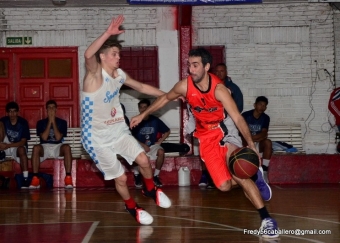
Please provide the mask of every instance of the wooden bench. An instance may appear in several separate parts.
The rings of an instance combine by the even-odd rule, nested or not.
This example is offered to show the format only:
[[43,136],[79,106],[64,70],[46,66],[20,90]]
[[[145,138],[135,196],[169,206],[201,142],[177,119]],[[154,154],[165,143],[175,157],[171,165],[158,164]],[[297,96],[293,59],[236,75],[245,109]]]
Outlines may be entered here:
[[[82,143],[81,142],[81,128],[68,128],[67,131],[67,135],[68,136],[64,137],[64,143],[69,144],[71,148],[72,154],[72,158],[75,159],[90,159],[90,157],[83,147]],[[40,143],[40,140],[36,133],[36,129],[30,129],[30,133],[31,139],[27,141],[28,145],[28,158],[30,159],[32,154],[33,146]],[[171,132],[169,136],[165,141],[165,142],[174,143],[179,143],[180,139],[180,137],[179,133],[180,129],[176,128],[171,128]],[[166,156],[171,156],[178,155],[178,153],[167,153]],[[6,157],[6,160],[13,159],[10,157]]]
[[[278,141],[287,143],[298,149],[299,154],[300,153],[306,153],[303,149],[302,138],[301,125],[296,124],[298,125],[271,125],[269,126],[268,137],[272,141]],[[274,153],[280,153],[280,151],[278,151]]]
[[[269,129],[268,136],[272,141],[278,141],[285,142],[292,145],[300,151],[298,152],[304,152],[303,150],[301,130],[301,126],[297,125],[270,125]],[[67,136],[64,139],[64,143],[71,145],[72,157],[75,159],[90,159],[88,154],[83,147],[81,143],[81,128],[68,128]],[[31,140],[28,141],[28,158],[31,158],[32,150],[34,145],[40,143],[39,138],[36,133],[36,129],[30,129]],[[163,142],[176,143],[180,142],[180,128],[170,128],[171,132],[168,138]],[[178,156],[178,153],[167,153],[166,156]]]
[[[67,135],[68,136],[64,137],[64,142],[62,143],[68,144],[70,145],[72,153],[72,158],[77,159],[81,158],[82,155],[87,155],[87,153],[84,149],[81,143],[81,129],[79,128],[68,128],[67,131]],[[36,129],[30,129],[30,134],[31,138],[28,142],[28,158],[31,158],[33,147],[35,145],[40,143],[40,139],[37,135],[36,133]]]

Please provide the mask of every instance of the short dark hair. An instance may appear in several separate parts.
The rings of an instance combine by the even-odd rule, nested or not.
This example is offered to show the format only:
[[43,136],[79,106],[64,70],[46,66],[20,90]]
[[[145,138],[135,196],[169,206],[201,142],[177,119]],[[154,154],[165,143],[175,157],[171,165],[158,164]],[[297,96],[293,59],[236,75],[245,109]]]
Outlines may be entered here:
[[201,57],[203,66],[205,67],[208,62],[212,67],[212,63],[213,59],[212,56],[209,51],[204,48],[198,48],[194,49],[191,49],[189,52],[189,57]]
[[225,63],[219,63],[214,67],[223,66],[227,71],[227,67]]
[[19,111],[19,106],[16,102],[12,101],[7,103],[5,108],[7,113],[8,112],[11,110],[9,109],[16,109],[14,110]]
[[151,103],[150,100],[146,99],[144,99],[140,100],[140,102],[138,104],[138,106],[139,108],[140,104],[147,104],[145,105],[150,106]]
[[264,96],[260,96],[256,98],[255,104],[257,104],[259,102],[265,102],[267,106],[268,104],[268,99]]
[[116,39],[108,38],[110,39],[107,39],[95,54],[97,62],[100,63],[101,63],[100,54],[105,52],[108,49],[113,47],[117,47],[120,51],[122,48],[122,46],[118,40]]
[[48,105],[53,104],[54,104],[56,108],[57,106],[57,104],[55,100],[48,100],[46,103],[46,110],[48,107]]

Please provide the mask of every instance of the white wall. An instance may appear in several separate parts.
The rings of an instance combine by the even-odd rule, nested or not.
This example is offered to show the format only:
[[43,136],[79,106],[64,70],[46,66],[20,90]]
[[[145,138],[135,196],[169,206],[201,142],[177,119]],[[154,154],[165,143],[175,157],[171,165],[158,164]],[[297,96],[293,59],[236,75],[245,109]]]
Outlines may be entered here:
[[[179,79],[178,47],[178,34],[175,28],[175,18],[174,18],[176,11],[175,7],[168,7],[166,8],[155,8],[156,16],[154,17],[158,22],[155,28],[152,45],[158,46],[160,89],[166,92],[170,90]],[[180,127],[180,112],[178,102],[170,102],[172,103],[166,106],[156,113],[157,116],[160,116],[167,126],[171,128],[176,128]],[[137,105],[138,101],[136,98],[150,98],[153,102],[154,98],[132,91],[123,91],[121,97],[122,102],[127,106],[127,116],[130,118],[135,115],[139,114]],[[130,46],[135,46],[135,44],[131,44]]]
[[[125,18],[123,26],[126,32],[119,36],[119,39],[124,41],[122,46],[158,46],[159,58],[160,89],[167,91],[179,80],[178,53],[178,36],[175,27],[175,7],[114,7],[110,8],[40,8],[22,9],[6,8],[2,9],[0,28],[0,46],[6,47],[6,37],[29,36],[33,38],[33,43],[30,47],[67,46],[78,46],[79,54],[79,66],[80,90],[82,86],[82,81],[85,74],[84,61],[83,55],[87,47],[100,35],[104,32],[113,17],[123,14]],[[173,102],[157,113],[168,126],[176,128],[180,126],[178,102]],[[131,91],[123,91],[121,95],[121,101],[126,105],[128,118],[138,114],[137,104],[139,98],[150,98],[144,95]],[[139,77],[132,77],[137,80]]]
[[289,3],[289,4],[236,5],[216,6],[203,6],[195,7],[193,16],[194,30],[194,45],[225,45],[228,70],[230,76],[240,87],[244,95],[245,106],[244,110],[251,110],[256,97],[262,95],[267,96],[270,101],[266,112],[271,118],[271,124],[302,124],[305,150],[309,153],[320,153],[329,152],[334,153],[334,132],[328,123],[328,112],[327,105],[330,92],[329,79],[321,81],[316,74],[319,69],[325,69],[334,74],[334,48],[333,11],[328,4]]
[[[334,130],[329,133],[328,114],[327,104],[330,92],[329,80],[320,80],[316,72],[320,69],[326,69],[333,75],[339,68],[334,53],[338,51],[339,33],[333,22],[339,23],[339,12],[334,15],[332,7],[325,3],[288,3],[282,4],[199,6],[193,7],[193,45],[225,45],[229,74],[242,89],[245,100],[245,110],[251,109],[256,97],[263,94],[269,98],[269,104],[267,112],[270,116],[272,124],[301,124],[305,134],[304,145],[307,153],[335,153]],[[87,46],[105,30],[113,16],[124,14],[125,18],[124,27],[127,31],[118,38],[125,41],[123,46],[158,46],[159,54],[160,89],[167,91],[179,80],[178,33],[175,27],[176,9],[168,6],[154,7],[116,7],[101,8],[6,8],[0,9],[0,46],[6,47],[6,36],[33,36],[33,46],[79,46],[79,74],[81,83],[84,76],[84,61],[83,54]],[[169,127],[180,127],[179,110],[175,103],[160,111],[162,118]],[[131,91],[122,93],[121,98],[127,109],[129,118],[138,113],[136,98],[146,97]]]

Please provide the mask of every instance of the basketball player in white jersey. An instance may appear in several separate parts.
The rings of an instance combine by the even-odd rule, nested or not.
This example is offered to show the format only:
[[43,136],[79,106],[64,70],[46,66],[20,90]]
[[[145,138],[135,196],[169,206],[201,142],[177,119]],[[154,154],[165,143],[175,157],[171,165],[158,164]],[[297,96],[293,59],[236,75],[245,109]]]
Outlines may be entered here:
[[124,84],[142,93],[154,96],[159,96],[165,93],[158,89],[149,85],[138,82],[127,75],[119,66],[121,44],[116,40],[111,40],[111,36],[123,33],[125,31],[119,29],[125,18],[121,15],[116,18],[113,18],[107,30],[92,43],[85,52],[86,75],[83,84],[83,89],[81,94],[82,104],[82,144],[104,176],[105,180],[115,179],[116,189],[124,201],[126,210],[141,224],[147,225],[153,223],[153,217],[136,203],[130,195],[126,182],[127,178],[123,167],[116,156],[119,154],[127,160],[130,164],[134,161],[140,166],[140,171],[144,178],[144,188],[142,191],[145,196],[153,198],[159,207],[168,208],[171,206],[171,202],[167,196],[158,188],[154,184],[152,170],[149,160],[143,149],[131,134],[129,129],[125,122],[124,115],[119,99],[119,92],[122,85]]

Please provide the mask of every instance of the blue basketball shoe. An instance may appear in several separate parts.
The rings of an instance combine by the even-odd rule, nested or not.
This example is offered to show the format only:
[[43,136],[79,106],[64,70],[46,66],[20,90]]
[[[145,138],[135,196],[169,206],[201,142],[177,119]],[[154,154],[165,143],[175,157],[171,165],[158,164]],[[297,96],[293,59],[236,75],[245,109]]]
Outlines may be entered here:
[[260,166],[258,171],[257,174],[257,179],[255,182],[255,183],[258,188],[262,198],[263,198],[264,201],[268,201],[270,200],[272,196],[272,192],[270,187],[266,182],[264,178],[263,168]]
[[272,218],[268,217],[268,218],[263,219],[261,225],[260,229],[259,229],[261,234],[263,238],[275,238],[279,237],[279,232],[276,220]]

